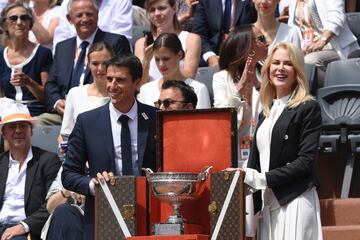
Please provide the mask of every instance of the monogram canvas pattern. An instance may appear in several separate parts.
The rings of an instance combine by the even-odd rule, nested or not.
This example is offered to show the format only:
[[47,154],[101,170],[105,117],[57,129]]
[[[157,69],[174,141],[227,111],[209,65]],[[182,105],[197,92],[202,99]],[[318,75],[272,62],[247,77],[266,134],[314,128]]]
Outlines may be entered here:
[[[108,186],[118,206],[130,232],[132,236],[136,234],[136,178],[133,176],[123,176],[121,177],[114,177],[114,179],[108,182]],[[100,186],[96,190],[95,225],[95,229],[96,239],[101,240],[126,239],[118,223],[107,199],[105,195]]]
[[[217,239],[222,240],[226,240],[230,239],[235,240],[245,240],[245,208],[244,187],[243,183],[244,175],[245,174],[241,173],[226,213]],[[211,199],[209,207],[211,233],[213,233],[217,220],[219,216],[228,191],[235,172],[216,172],[211,174]]]

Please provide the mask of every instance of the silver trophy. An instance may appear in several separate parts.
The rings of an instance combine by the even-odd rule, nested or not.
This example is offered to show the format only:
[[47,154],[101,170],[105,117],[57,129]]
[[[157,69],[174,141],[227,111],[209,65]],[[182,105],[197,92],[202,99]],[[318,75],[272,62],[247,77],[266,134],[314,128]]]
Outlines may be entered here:
[[199,198],[205,187],[203,184],[209,174],[209,170],[213,167],[206,166],[201,173],[173,172],[164,172],[154,173],[150,168],[143,169],[146,173],[147,180],[151,185],[153,195],[162,202],[169,203],[173,208],[173,214],[169,216],[165,224],[155,224],[154,229],[154,235],[173,234],[182,234],[184,230],[184,219],[180,213],[180,206],[184,203],[193,201]]

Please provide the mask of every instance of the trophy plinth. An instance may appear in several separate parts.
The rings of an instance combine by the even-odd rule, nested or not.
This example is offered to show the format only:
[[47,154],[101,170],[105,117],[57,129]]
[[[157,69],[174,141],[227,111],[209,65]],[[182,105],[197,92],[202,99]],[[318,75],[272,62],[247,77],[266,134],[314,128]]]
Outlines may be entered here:
[[180,208],[182,204],[193,201],[199,198],[205,187],[203,183],[206,179],[209,173],[210,167],[205,167],[203,171],[197,174],[196,173],[174,172],[163,172],[155,173],[150,170],[152,169],[145,169],[148,182],[151,184],[153,195],[162,202],[165,202],[171,205],[173,209],[173,214],[168,217],[166,223],[155,224],[153,228],[155,235],[174,234],[183,234],[184,230],[184,219],[180,213]]

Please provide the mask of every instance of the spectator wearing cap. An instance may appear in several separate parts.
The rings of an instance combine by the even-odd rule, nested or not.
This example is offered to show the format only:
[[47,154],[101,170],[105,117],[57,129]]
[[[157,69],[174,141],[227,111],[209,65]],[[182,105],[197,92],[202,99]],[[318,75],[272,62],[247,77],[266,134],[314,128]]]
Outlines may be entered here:
[[48,189],[55,178],[61,163],[56,155],[36,147],[31,146],[31,136],[35,121],[31,116],[26,106],[15,103],[3,111],[2,118],[0,125],[2,135],[9,145],[9,151],[0,154],[0,233],[1,239],[12,239],[27,240],[27,235],[31,234],[32,240],[40,239],[40,233],[42,228],[48,217],[45,199]]

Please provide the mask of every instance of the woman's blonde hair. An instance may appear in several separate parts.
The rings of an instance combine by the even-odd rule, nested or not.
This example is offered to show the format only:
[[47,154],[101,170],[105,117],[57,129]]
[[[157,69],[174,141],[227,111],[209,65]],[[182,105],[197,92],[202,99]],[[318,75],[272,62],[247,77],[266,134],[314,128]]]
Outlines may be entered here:
[[271,51],[264,64],[261,71],[262,81],[260,92],[260,101],[263,107],[264,116],[268,117],[270,114],[270,109],[273,101],[276,97],[276,89],[274,85],[270,79],[270,68],[274,54],[277,50],[282,49],[287,50],[290,60],[295,71],[295,80],[293,84],[292,89],[291,96],[287,105],[288,108],[294,108],[306,101],[314,99],[309,93],[309,89],[308,82],[305,70],[304,56],[300,49],[296,45],[289,43],[281,42],[274,47]]
[[[175,13],[173,17],[173,26],[176,31],[181,31],[181,26],[178,20],[178,18],[175,10]],[[147,0],[146,3],[146,11],[148,15],[148,19],[149,17],[149,14],[151,6],[154,2],[159,1],[157,0]],[[151,31],[154,35],[158,32],[157,31],[156,27],[150,20],[149,18],[150,26]],[[176,0],[167,0],[170,6],[176,8]]]

